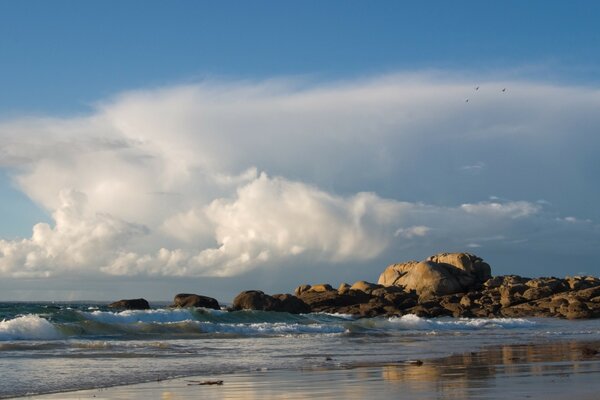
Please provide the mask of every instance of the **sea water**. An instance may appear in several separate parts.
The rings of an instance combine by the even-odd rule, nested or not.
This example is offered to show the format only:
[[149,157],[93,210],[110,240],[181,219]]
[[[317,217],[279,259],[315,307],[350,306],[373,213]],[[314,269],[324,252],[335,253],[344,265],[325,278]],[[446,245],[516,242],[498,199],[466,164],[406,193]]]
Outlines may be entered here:
[[564,340],[600,340],[600,320],[572,321],[538,318],[494,318],[490,319],[446,318],[425,319],[412,315],[356,319],[348,315],[318,313],[295,315],[275,312],[156,308],[142,311],[113,311],[99,304],[0,303],[0,398],[152,381],[178,377],[251,371],[286,370],[313,368],[345,368],[364,364],[395,363],[474,351],[486,346]]

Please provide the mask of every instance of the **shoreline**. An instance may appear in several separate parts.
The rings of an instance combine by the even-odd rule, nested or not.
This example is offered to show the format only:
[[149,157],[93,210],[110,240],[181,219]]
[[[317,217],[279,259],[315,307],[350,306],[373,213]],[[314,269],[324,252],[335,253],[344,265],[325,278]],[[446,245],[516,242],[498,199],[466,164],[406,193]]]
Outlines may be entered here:
[[[600,380],[595,379],[600,371],[600,340],[561,340],[538,343],[500,345],[483,348],[477,351],[451,355],[446,357],[417,360],[403,360],[396,363],[374,363],[289,370],[265,370],[212,375],[200,375],[127,385],[18,397],[22,399],[42,400],[71,399],[143,399],[156,398],[173,400],[190,398],[197,396],[207,399],[279,398],[298,399],[310,397],[331,398],[388,398],[392,396],[404,398],[468,398],[473,397],[491,399],[511,397],[557,399],[568,397],[581,399],[596,398],[600,388]],[[198,385],[204,381],[223,381],[222,385]]]

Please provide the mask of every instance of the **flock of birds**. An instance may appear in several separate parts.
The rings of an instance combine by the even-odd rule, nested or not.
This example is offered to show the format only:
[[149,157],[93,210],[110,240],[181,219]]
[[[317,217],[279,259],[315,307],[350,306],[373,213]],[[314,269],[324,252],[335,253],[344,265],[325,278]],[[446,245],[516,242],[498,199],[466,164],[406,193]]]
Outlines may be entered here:
[[[474,89],[476,91],[478,91],[480,87],[479,86],[475,86]],[[503,93],[504,93],[508,90],[505,88],[504,88],[500,91]],[[465,101],[466,102],[468,103],[469,102],[469,98],[466,98]]]

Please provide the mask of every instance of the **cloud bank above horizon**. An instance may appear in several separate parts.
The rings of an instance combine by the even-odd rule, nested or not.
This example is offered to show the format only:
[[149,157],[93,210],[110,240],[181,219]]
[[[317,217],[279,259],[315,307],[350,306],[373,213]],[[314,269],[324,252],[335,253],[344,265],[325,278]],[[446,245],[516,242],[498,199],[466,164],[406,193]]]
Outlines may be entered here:
[[516,251],[525,247],[534,252],[593,254],[600,239],[599,212],[595,206],[600,199],[597,127],[600,123],[600,90],[530,81],[485,79],[474,83],[466,79],[418,74],[395,74],[370,79],[327,83],[311,83],[289,79],[258,81],[207,82],[146,90],[129,91],[96,104],[89,115],[70,117],[25,117],[0,121],[0,166],[9,172],[19,190],[52,215],[53,224],[36,223],[29,238],[0,241],[0,272],[13,278],[52,277],[76,271],[82,275],[235,276],[259,268],[285,269],[287,265],[363,263],[402,260],[401,252],[413,249]]

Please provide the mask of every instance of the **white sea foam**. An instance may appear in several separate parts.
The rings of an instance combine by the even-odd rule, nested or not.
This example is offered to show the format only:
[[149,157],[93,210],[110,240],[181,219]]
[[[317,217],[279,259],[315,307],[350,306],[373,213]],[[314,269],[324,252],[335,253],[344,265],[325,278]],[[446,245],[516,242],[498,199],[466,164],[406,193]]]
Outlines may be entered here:
[[537,322],[521,318],[463,318],[453,319],[449,318],[433,319],[422,318],[412,314],[408,314],[400,317],[392,317],[387,320],[401,329],[420,330],[471,330],[501,328],[525,328],[535,326]]
[[0,321],[0,340],[4,341],[11,340],[43,340],[60,339],[62,336],[58,330],[51,323],[45,319],[35,315],[25,315],[9,320]]
[[340,325],[284,323],[283,322],[271,323],[231,324],[204,322],[198,322],[199,326],[202,332],[209,333],[227,333],[243,335],[251,335],[255,334],[262,335],[270,335],[307,334],[339,334],[347,332],[346,328]]
[[302,315],[310,317],[312,315],[320,315],[333,317],[342,319],[347,320],[356,320],[357,318],[355,315],[343,313],[336,313],[318,312],[314,312],[316,313],[302,314]]
[[173,323],[190,321],[195,320],[190,310],[186,309],[156,309],[154,310],[128,310],[120,312],[108,312],[104,311],[82,312],[81,314],[86,318],[99,322],[111,324],[153,323]]

